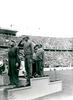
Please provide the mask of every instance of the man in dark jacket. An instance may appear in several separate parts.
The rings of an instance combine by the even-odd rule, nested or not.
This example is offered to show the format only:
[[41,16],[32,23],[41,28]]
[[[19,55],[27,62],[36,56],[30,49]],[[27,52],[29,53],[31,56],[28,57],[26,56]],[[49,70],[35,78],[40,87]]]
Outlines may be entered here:
[[44,51],[41,44],[39,44],[38,47],[36,54],[37,63],[35,64],[37,64],[36,67],[36,72],[41,78],[43,76],[43,72],[44,64]]
[[8,63],[9,61],[8,73],[10,81],[10,85],[16,85],[16,87],[19,87],[19,82],[18,75],[18,71],[20,64],[20,62],[18,56],[18,49],[19,48],[15,47],[15,41],[11,40],[10,46],[11,44],[11,46],[8,52]]
[[32,58],[33,54],[32,45],[31,41],[30,41],[28,36],[25,36],[20,42],[18,45],[18,46],[23,47],[24,51],[24,58],[25,62],[24,60],[25,64],[25,68],[27,75],[27,82],[26,86],[30,86],[31,85],[30,81],[30,77],[32,77]]

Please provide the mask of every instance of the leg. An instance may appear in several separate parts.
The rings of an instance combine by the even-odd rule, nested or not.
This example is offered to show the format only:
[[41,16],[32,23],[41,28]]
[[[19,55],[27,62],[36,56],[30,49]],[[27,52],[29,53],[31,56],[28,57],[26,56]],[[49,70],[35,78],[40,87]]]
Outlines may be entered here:
[[12,76],[9,76],[10,83],[7,85],[14,85],[13,81]]
[[30,70],[28,62],[29,64],[28,59],[28,58],[25,58],[25,68],[27,76],[27,85],[30,85]]
[[40,69],[39,70],[40,72],[40,76],[43,76],[43,61],[40,61],[39,63],[40,67],[39,65]]

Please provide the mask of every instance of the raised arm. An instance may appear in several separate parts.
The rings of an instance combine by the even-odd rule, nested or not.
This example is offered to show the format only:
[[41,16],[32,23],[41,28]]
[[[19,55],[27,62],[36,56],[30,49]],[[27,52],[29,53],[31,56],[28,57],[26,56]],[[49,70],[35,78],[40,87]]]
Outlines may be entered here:
[[19,48],[20,47],[23,47],[24,46],[23,39],[18,43]]

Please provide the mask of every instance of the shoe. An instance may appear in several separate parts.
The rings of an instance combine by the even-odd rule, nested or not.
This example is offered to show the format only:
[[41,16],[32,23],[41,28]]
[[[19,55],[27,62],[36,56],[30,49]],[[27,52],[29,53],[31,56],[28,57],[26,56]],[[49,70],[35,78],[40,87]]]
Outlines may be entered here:
[[33,78],[33,76],[30,76],[30,78]]
[[20,85],[22,86],[18,86],[21,87],[26,87],[24,85]]
[[25,87],[32,86],[30,84],[26,84]]
[[9,83],[8,85],[15,85],[13,83]]
[[39,77],[38,73],[37,75],[36,73],[35,78]]
[[19,86],[15,86],[12,88],[19,88]]
[[23,85],[15,85],[16,86],[13,88],[17,88],[26,87]]

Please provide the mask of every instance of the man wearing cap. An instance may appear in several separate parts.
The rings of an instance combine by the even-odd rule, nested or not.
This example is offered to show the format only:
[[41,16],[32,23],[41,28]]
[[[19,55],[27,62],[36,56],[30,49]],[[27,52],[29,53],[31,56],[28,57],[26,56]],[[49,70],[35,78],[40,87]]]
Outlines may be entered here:
[[30,86],[31,85],[30,81],[30,77],[32,77],[32,56],[33,54],[32,45],[31,41],[30,41],[28,36],[26,36],[19,42],[18,46],[22,47],[23,45],[24,52],[24,56],[25,64],[25,68],[27,76],[27,82],[26,86]]
[[10,48],[8,52],[8,60],[9,64],[8,69],[8,73],[10,81],[10,84],[8,85],[15,85],[15,87],[20,87],[19,84],[18,73],[18,69],[20,68],[18,68],[20,63],[19,60],[18,53],[18,49],[15,45],[15,41],[11,40],[10,44]]

